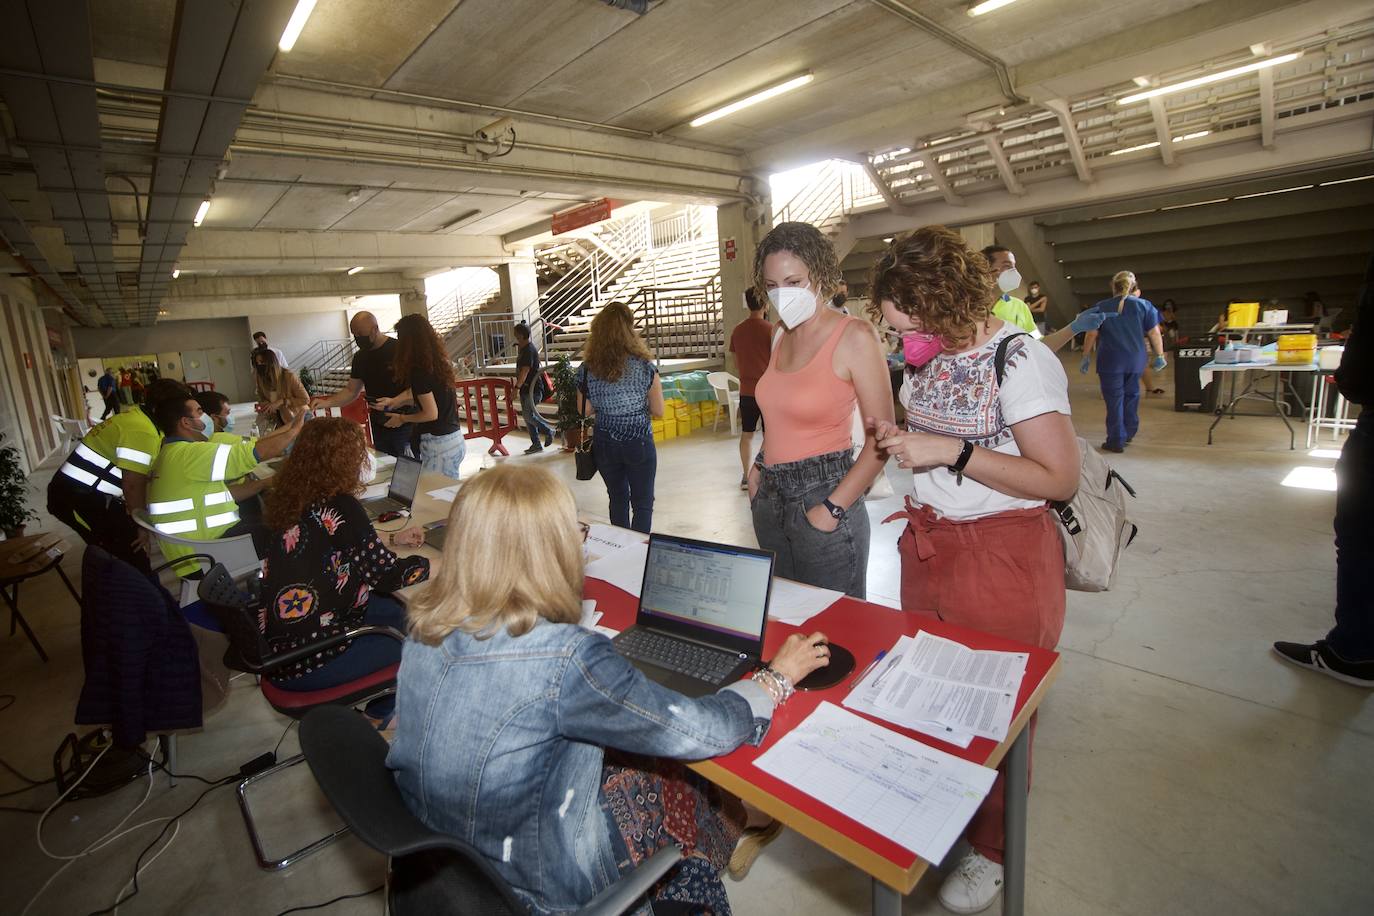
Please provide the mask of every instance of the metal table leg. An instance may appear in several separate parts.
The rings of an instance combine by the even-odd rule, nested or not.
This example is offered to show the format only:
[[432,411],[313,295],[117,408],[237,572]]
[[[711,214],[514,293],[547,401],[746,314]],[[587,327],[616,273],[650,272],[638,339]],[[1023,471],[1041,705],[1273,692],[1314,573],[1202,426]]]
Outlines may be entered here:
[[872,878],[872,906],[871,911],[874,916],[901,916],[902,906],[902,895],[897,891],[887,886],[877,879]]
[[1290,435],[1290,450],[1295,450],[1295,431],[1287,415],[1282,399],[1282,386],[1284,374],[1280,372],[1274,372],[1275,380],[1275,387],[1273,399],[1275,411],[1281,418]]
[[43,662],[48,662],[49,658],[27,622],[19,610],[17,602],[18,594],[18,582],[12,584],[14,593],[12,597],[9,587],[0,587],[0,594],[2,594],[12,613],[11,622],[11,635],[13,635],[16,623],[23,631]]
[[1030,729],[1028,724],[1012,744],[1004,763],[1005,785],[1004,821],[1005,835],[1004,862],[1003,916],[1023,916],[1025,892],[1026,837],[1028,799],[1028,774]]
[[73,585],[61,567],[59,562],[54,568],[70,593],[80,607],[81,596],[78,594]]

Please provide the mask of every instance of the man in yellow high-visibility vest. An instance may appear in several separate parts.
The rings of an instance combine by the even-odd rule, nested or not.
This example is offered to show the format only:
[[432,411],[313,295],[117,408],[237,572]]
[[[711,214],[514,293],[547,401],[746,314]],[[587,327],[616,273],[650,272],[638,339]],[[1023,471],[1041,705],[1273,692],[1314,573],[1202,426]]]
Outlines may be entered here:
[[[202,542],[242,534],[253,534],[260,553],[266,542],[257,495],[273,480],[243,480],[260,462],[277,457],[293,442],[304,422],[304,411],[291,424],[261,439],[243,438],[216,431],[212,416],[205,413],[197,399],[189,396],[182,401],[163,404],[155,413],[155,420],[166,436],[154,467],[148,493],[148,517],[159,533]],[[162,553],[170,560],[196,552],[193,547],[161,540]],[[197,570],[199,566],[188,563],[176,569],[182,576]]]
[[48,489],[47,506],[50,513],[76,531],[86,542],[101,548],[148,574],[151,568],[148,552],[152,544],[133,520],[130,513],[145,508],[148,478],[164,438],[153,420],[153,414],[164,402],[183,403],[191,394],[184,382],[163,378],[147,386],[144,405],[113,415],[88,431],[53,476]]

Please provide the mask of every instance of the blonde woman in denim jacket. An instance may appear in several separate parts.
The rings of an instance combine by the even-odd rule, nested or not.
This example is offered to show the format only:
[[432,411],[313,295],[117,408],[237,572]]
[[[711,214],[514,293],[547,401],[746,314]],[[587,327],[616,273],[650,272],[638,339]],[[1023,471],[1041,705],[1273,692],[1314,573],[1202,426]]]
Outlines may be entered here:
[[[535,914],[573,911],[668,842],[683,845],[687,854],[654,898],[698,902],[718,913],[730,912],[719,875],[747,819],[742,806],[670,760],[708,758],[763,739],[773,713],[797,679],[827,663],[824,635],[791,636],[770,663],[780,678],[761,675],[694,700],[651,682],[617,653],[605,635],[580,627],[583,555],[575,504],[569,489],[543,468],[501,466],[466,482],[452,508],[444,562],[432,585],[409,604],[411,627],[398,678],[397,733],[387,761],[410,808],[431,828],[461,839],[480,850]],[[519,556],[540,558],[538,563],[512,563]]]

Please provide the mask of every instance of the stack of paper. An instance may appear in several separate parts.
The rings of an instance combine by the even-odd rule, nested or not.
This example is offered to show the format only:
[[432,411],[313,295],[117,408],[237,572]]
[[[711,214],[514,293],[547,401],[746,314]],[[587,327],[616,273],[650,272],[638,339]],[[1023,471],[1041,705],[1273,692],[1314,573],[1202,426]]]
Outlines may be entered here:
[[958,643],[923,631],[914,638],[904,635],[843,701],[845,706],[939,738],[966,748],[974,735],[1001,741],[1006,737],[1029,656],[1024,653],[973,650]]
[[819,588],[779,578],[774,578],[767,616],[793,625],[799,626],[828,608],[843,596],[843,592]]
[[996,772],[924,745],[823,701],[813,713],[756,760],[754,765],[933,863],[940,862],[963,831],[994,783]]
[[437,500],[451,502],[455,500],[461,484],[454,484],[449,486],[427,491],[427,495],[432,498]]

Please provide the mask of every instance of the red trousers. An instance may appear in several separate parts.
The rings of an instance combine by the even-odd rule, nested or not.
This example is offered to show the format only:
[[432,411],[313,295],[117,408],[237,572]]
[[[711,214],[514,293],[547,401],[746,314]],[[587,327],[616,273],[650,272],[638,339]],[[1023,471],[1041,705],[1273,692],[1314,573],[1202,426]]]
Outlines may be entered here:
[[[928,508],[914,505],[908,497],[906,511],[892,515],[887,521],[904,518],[908,523],[898,542],[902,562],[901,597],[902,610],[1048,649],[1055,649],[1062,630],[1065,610],[1064,555],[1057,521],[1048,509],[1013,510],[968,522],[939,518]],[[975,851],[1000,864],[1004,847],[1004,774],[1000,768],[994,787],[969,825],[967,836]],[[1030,725],[1032,742],[1035,723],[1033,716]]]

